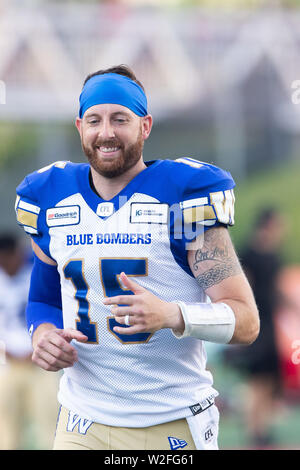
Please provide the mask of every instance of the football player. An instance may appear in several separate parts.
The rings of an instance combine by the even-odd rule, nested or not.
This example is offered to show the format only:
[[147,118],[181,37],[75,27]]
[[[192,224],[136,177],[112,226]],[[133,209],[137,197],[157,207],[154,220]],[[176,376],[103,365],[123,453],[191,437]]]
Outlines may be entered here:
[[17,188],[16,212],[18,221],[31,236],[35,258],[27,311],[27,321],[33,344],[33,361],[48,371],[64,370],[59,386],[58,399],[61,404],[54,449],[217,449],[218,413],[214,400],[218,393],[213,386],[212,374],[206,369],[205,341],[220,343],[252,343],[260,330],[258,314],[252,292],[239,264],[227,228],[234,223],[234,182],[229,173],[209,164],[190,159],[143,161],[143,147],[151,132],[152,118],[148,111],[145,90],[132,71],[123,65],[96,72],[86,78],[80,97],[80,106],[76,124],[88,163],[76,164],[66,161],[58,161],[27,176]]

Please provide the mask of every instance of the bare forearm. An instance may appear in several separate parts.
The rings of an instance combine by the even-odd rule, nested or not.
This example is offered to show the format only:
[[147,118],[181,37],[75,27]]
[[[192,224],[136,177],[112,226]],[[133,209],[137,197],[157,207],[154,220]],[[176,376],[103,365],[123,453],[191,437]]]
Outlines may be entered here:
[[257,337],[259,330],[259,318],[257,309],[253,294],[249,284],[239,262],[227,230],[224,228],[220,227],[210,229],[204,234],[201,247],[196,250],[189,252],[188,257],[191,269],[201,288],[210,298],[212,302],[219,303],[225,303],[231,308],[235,316],[235,328],[231,343],[248,344],[252,343]]
[[235,326],[235,330],[232,338],[229,344],[250,344],[255,341],[258,335],[259,329],[258,313],[255,305],[248,302],[244,302],[240,300],[226,299],[225,297],[221,302],[225,303],[230,306],[234,313],[236,321]]

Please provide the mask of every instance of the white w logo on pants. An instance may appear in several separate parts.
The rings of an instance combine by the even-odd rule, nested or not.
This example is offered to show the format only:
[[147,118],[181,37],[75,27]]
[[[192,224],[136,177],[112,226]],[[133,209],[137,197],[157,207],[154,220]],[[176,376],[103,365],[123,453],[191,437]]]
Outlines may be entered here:
[[93,421],[82,418],[77,414],[70,411],[68,416],[67,431],[72,433],[75,429],[77,425],[78,427],[78,432],[81,434],[85,435],[87,431],[93,422]]

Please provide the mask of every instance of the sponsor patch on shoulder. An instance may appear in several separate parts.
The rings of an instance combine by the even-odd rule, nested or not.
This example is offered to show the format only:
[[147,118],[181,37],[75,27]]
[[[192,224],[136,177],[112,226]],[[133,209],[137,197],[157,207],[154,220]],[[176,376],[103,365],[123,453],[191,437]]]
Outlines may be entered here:
[[142,223],[167,224],[168,222],[169,207],[168,204],[160,203],[131,203],[130,222],[133,223]]
[[46,221],[48,226],[51,227],[75,225],[79,224],[80,220],[80,206],[76,205],[70,206],[62,206],[50,208],[46,211]]

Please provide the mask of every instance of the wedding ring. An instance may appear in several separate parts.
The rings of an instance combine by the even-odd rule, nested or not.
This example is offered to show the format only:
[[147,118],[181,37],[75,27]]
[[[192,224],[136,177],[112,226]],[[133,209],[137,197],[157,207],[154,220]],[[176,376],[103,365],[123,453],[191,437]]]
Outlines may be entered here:
[[124,320],[125,324],[125,325],[130,326],[129,317],[129,315],[126,315]]

